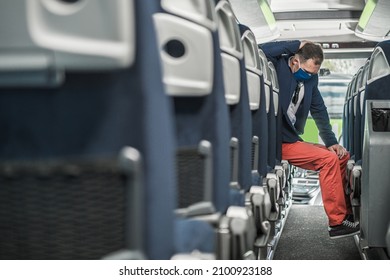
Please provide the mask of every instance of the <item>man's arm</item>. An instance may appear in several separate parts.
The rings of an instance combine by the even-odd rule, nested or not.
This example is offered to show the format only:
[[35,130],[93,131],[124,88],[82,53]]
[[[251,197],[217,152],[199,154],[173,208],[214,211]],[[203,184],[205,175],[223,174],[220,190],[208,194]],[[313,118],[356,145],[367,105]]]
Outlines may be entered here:
[[338,142],[333,131],[330,123],[330,119],[325,105],[322,97],[319,91],[317,85],[313,89],[312,101],[310,109],[310,113],[315,121],[317,127],[321,138],[324,142],[326,147],[330,147],[338,143]]
[[263,51],[268,58],[278,59],[281,55],[288,55],[296,53],[306,42],[306,41],[293,40],[291,41],[281,41],[265,43],[258,46],[263,50]]

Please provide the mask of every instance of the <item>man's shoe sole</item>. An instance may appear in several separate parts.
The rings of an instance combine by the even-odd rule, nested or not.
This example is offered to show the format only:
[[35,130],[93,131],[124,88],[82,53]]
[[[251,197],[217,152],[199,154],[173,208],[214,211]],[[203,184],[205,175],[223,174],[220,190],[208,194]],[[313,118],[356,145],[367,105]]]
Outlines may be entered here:
[[330,239],[337,239],[347,237],[356,235],[360,233],[360,229],[359,231],[343,235],[330,236]]

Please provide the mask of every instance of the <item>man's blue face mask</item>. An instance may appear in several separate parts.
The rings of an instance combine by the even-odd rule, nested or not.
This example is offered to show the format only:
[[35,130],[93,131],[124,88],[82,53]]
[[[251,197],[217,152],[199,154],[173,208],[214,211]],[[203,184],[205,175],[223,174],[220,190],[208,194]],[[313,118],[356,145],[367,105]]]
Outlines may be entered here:
[[294,73],[294,75],[295,79],[299,82],[304,82],[311,79],[312,77],[312,75],[306,72],[301,68],[299,68],[297,72]]
[[304,82],[310,80],[312,78],[312,74],[308,73],[300,67],[300,65],[299,64],[299,69],[294,74],[295,79],[299,82]]

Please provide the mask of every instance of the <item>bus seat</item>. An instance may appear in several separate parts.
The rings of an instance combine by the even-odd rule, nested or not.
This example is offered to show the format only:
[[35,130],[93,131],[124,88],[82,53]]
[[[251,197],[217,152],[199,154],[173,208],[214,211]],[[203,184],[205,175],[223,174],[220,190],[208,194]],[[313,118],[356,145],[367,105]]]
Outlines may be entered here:
[[[276,132],[281,131],[281,115],[279,112],[280,108],[278,90],[279,91],[277,74],[272,63],[269,62],[263,51],[259,47],[259,53],[264,63],[263,73],[264,81],[265,98],[267,117],[267,125],[268,130],[267,133],[268,139],[266,139],[268,148],[266,153],[267,157],[263,163],[266,166],[267,170],[266,180],[271,179],[272,183],[268,184],[270,188],[273,184],[272,180],[275,178],[277,181],[276,189],[271,192],[275,195],[271,195],[271,201],[273,201],[272,197],[275,196],[275,200],[272,207],[271,216],[280,219],[281,212],[278,210],[280,207],[285,208],[288,199],[291,198],[290,191],[288,188],[287,179],[289,175],[289,167],[287,162],[281,159],[281,135]],[[280,205],[277,203],[283,203]]]
[[[367,59],[367,60],[361,71],[360,95],[357,96],[356,107],[356,114],[355,127],[354,131],[355,153],[354,157],[348,162],[348,176],[350,185],[350,189],[349,193],[356,218],[359,218],[361,209],[360,205],[362,185],[362,176],[363,170],[362,165],[363,145],[363,141],[365,137],[365,129],[366,101],[369,99],[375,100],[389,98],[379,89],[386,85],[386,59],[385,53],[388,43],[384,42],[377,45],[381,47],[375,49],[371,57]],[[377,65],[374,66],[370,66],[371,60]],[[385,77],[385,81],[381,79]]]
[[[218,119],[222,125],[227,121],[227,110],[221,110],[222,114],[218,115],[216,108],[221,102],[225,103],[222,88],[222,77],[215,78],[214,60],[221,61],[215,58],[215,34],[216,29],[215,14],[208,14],[207,11],[212,8],[211,4],[206,7],[206,3],[182,1],[180,5],[173,5],[172,1],[167,0],[160,3],[161,7],[160,11],[154,15],[155,27],[157,31],[158,45],[163,68],[163,80],[166,92],[172,99],[174,106],[174,120],[176,139],[176,174],[178,185],[178,190],[175,229],[176,235],[182,237],[175,240],[175,254],[182,254],[190,253],[196,249],[210,254],[215,252],[214,229],[206,222],[198,221],[193,217],[202,216],[209,216],[225,209],[228,203],[228,179],[215,172],[216,162],[223,161],[219,168],[227,173],[229,169],[228,160],[228,137],[228,130],[223,134],[217,134],[214,126]],[[194,227],[204,230],[202,236],[192,230],[188,235],[188,229]],[[216,142],[221,137],[221,144],[217,147]],[[204,227],[197,225],[202,223]],[[198,6],[202,9],[197,10]],[[208,118],[209,122],[204,121]]]
[[[253,113],[259,111],[260,106],[261,84],[261,80],[260,59],[257,52],[256,41],[253,33],[247,26],[240,24],[239,26],[241,37],[241,41],[243,46],[245,59],[244,61],[245,65],[245,76],[244,74],[245,80],[243,81],[247,86],[249,98],[249,107],[252,115],[251,118],[252,125],[251,129],[252,141],[251,155],[252,155],[251,167],[252,171],[252,184],[256,185],[260,185],[260,175],[258,171],[259,159],[259,135],[256,135],[253,130],[254,122],[258,122],[253,119]],[[255,161],[254,159],[258,159]]]
[[[143,236],[137,228],[142,228],[143,213],[137,210],[141,207],[140,202],[143,198],[142,171],[142,162],[140,153],[134,148],[127,147],[122,150],[118,159],[101,158],[54,160],[30,160],[1,161],[0,166],[1,189],[0,187],[1,215],[0,259],[97,259],[101,258],[114,259],[142,259],[146,257],[142,248]],[[126,222],[127,217],[132,222]]]
[[[377,100],[384,100],[389,99],[387,92],[382,90],[388,86],[390,78],[389,61],[390,45],[390,41],[384,41],[379,43],[374,50],[370,58],[370,64],[369,62],[367,81],[363,104],[368,100],[372,99]],[[365,113],[366,106],[363,106],[363,113],[362,111],[363,118],[362,122],[364,123]]]
[[277,101],[277,91],[273,89],[274,85],[273,83],[275,80],[274,73],[271,69],[273,66],[272,62],[268,61],[268,73],[266,83],[266,85],[268,88],[270,96],[270,105],[268,115],[268,122],[269,138],[268,142],[269,146],[268,159],[268,165],[271,170],[273,170],[276,164],[277,143],[276,142],[277,127],[276,120],[277,112],[275,112],[275,101]]
[[[288,165],[286,161],[282,161],[281,155],[282,139],[280,134],[282,122],[280,111],[279,96],[279,86],[277,74],[273,64],[271,61],[268,61],[267,74],[267,78],[265,81],[266,96],[269,96],[270,104],[269,102],[268,119],[268,169],[273,172],[277,175],[280,181],[280,188],[283,189],[286,183],[287,177]],[[281,192],[280,195],[284,195]]]
[[354,100],[354,133],[353,138],[355,154],[352,157],[348,162],[347,167],[347,177],[349,181],[349,184],[346,190],[347,194],[349,197],[354,211],[355,219],[359,221],[360,215],[360,205],[361,183],[361,178],[362,170],[361,166],[362,154],[362,147],[364,131],[365,130],[361,129],[363,116],[362,114],[364,105],[365,91],[367,81],[369,66],[369,59],[367,59],[366,63],[361,69],[359,88]]
[[352,80],[348,85],[343,108],[343,122],[342,131],[343,141],[342,145],[348,150],[349,150],[349,139],[348,122],[349,120],[348,115],[349,109],[348,104],[349,106],[349,101],[351,90],[351,88]]
[[261,100],[265,101],[260,103],[260,107],[261,111],[258,113],[261,115],[254,118],[258,124],[253,124],[253,130],[255,131],[254,135],[255,134],[259,136],[259,157],[258,168],[261,178],[266,178],[268,170],[268,134],[269,136],[268,127],[268,115],[270,108],[270,97],[271,99],[270,91],[270,87],[265,85],[265,81],[269,81],[271,77],[268,77],[269,73],[268,61],[263,51],[259,48],[258,50],[260,58],[261,64],[262,73]]
[[[254,253],[243,256],[237,250],[233,241],[242,238],[235,233],[234,223],[226,222],[237,219],[235,210],[229,211],[231,204],[229,183],[230,175],[229,147],[231,136],[229,115],[225,92],[222,60],[214,1],[201,0],[193,1],[183,1],[161,0],[161,11],[154,15],[155,25],[157,30],[161,57],[163,64],[163,79],[167,93],[171,97],[174,104],[177,150],[177,167],[179,202],[176,213],[178,217],[175,228],[176,232],[184,238],[175,241],[178,254],[173,258],[194,258],[194,249],[201,250],[200,258],[233,259],[250,258]],[[197,237],[193,235],[198,233],[187,229],[196,227],[202,222],[204,233]],[[191,168],[196,156],[200,157],[197,169]],[[244,224],[249,217],[249,212],[245,215],[239,214]],[[188,161],[182,157],[187,154],[191,155]],[[207,154],[199,155],[199,150]],[[250,239],[249,235],[244,236]]]
[[278,181],[279,194],[278,199],[278,204],[280,208],[279,215],[279,220],[286,214],[284,210],[287,207],[286,202],[289,192],[286,187],[287,187],[287,183],[288,173],[289,170],[287,161],[282,161],[282,140],[281,129],[282,123],[281,108],[279,102],[279,86],[277,74],[276,70],[272,62],[270,61],[268,62],[271,75],[272,89],[273,92],[272,97],[273,103],[272,101],[275,117],[275,134],[271,136],[275,138],[269,141],[274,141],[274,146],[275,160],[270,160],[275,163],[274,168],[274,173],[277,175]]
[[349,150],[351,158],[348,162],[347,167],[347,177],[349,181],[348,185],[346,187],[345,191],[348,197],[350,198],[356,219],[359,219],[360,213],[359,214],[360,200],[359,202],[360,180],[361,168],[356,166],[356,161],[361,158],[359,148],[361,140],[358,137],[361,119],[360,116],[360,102],[361,86],[363,78],[363,67],[361,67],[353,77],[351,91],[351,95],[348,101],[349,102],[348,106],[349,110],[348,117],[348,134],[349,144],[350,150]]
[[361,203],[360,220],[362,233],[361,238],[365,240],[365,244],[369,247],[386,247],[385,241],[385,237],[390,219],[390,206],[388,202],[390,198],[390,191],[389,187],[390,181],[390,177],[388,174],[388,170],[390,155],[390,145],[389,138],[390,126],[388,122],[390,109],[390,100],[377,100],[367,99],[366,104],[366,116],[364,141],[362,163]]
[[[0,67],[1,71],[0,82],[1,86],[37,87],[41,85],[48,86],[55,86],[61,84],[64,78],[64,70],[97,71],[129,67],[135,60],[135,38],[134,9],[132,1],[125,3],[121,1],[114,1],[110,7],[100,1],[89,2],[84,5],[67,3],[60,1],[51,5],[44,1],[33,0],[25,3],[12,3],[6,0],[2,7],[1,20],[8,23],[2,25],[0,34],[2,51],[0,59]],[[96,11],[108,9],[103,19]],[[117,14],[116,9],[121,9],[123,13]],[[22,17],[14,16],[25,12]],[[88,24],[85,23],[85,18],[89,18]],[[89,32],[94,27],[94,33]]]
[[[353,90],[354,79],[356,78],[356,74],[355,74],[352,79],[349,83],[347,89],[343,110],[343,126],[342,130],[343,138],[343,145],[349,152],[350,148],[350,140],[352,136],[350,134],[350,107]],[[350,159],[347,164],[347,172],[348,184],[345,188],[345,192],[348,196],[350,194],[352,185],[353,185],[351,177],[353,167],[354,167],[355,163],[354,159]]]
[[276,119],[276,128],[277,126],[276,133],[275,142],[276,148],[276,152],[275,156],[276,160],[276,164],[280,164],[281,162],[281,153],[282,137],[280,133],[279,132],[281,128],[281,114],[279,102],[279,85],[278,78],[275,67],[274,66],[272,62],[267,62],[269,63],[269,67],[271,71],[272,83],[273,97],[273,101],[274,111]]
[[363,82],[364,74],[364,67],[362,66],[358,72],[357,80],[356,85],[356,90],[353,97],[353,125],[354,129],[353,131],[353,135],[354,141],[353,139],[354,147],[354,154],[351,156],[357,161],[361,159],[360,148],[361,144],[360,130],[361,124],[360,99],[364,86],[363,87],[364,80]]
[[281,131],[282,121],[281,109],[280,105],[279,96],[279,84],[276,70],[272,62],[269,62],[269,66],[271,71],[272,81],[273,96],[273,100],[274,110],[276,118],[276,125],[277,129],[276,138],[276,164],[282,166],[284,171],[286,171],[286,166],[287,162],[283,161],[282,158],[282,137],[281,133],[278,132]]
[[362,66],[361,74],[358,92],[356,96],[354,112],[355,120],[354,127],[355,125],[354,136],[355,150],[354,159],[356,162],[361,161],[363,132],[361,128],[362,126],[362,114],[364,105],[363,105],[365,93],[365,89],[367,81],[369,65],[369,60],[367,60],[364,66]]
[[[272,73],[267,59],[263,51],[259,47],[259,56],[263,62],[264,67],[263,70],[265,103],[267,118],[267,131],[265,135],[268,138],[264,141],[267,143],[267,152],[262,156],[260,155],[263,161],[260,165],[266,166],[267,170],[264,178],[262,184],[266,186],[270,197],[271,207],[270,213],[268,219],[271,224],[271,236],[276,236],[276,224],[280,217],[279,212],[280,207],[278,204],[278,199],[280,195],[280,188],[278,176],[275,173],[276,147],[275,143],[276,127],[275,116],[274,97],[272,87]],[[274,155],[274,161],[270,160]],[[271,167],[270,162],[273,164]]]
[[[228,2],[224,0],[217,2],[216,9],[219,25],[219,36],[222,54],[222,59],[226,101],[229,107],[230,122],[231,130],[231,176],[230,185],[233,191],[239,199],[230,204],[239,205],[244,205],[242,198],[244,198],[244,193],[248,191],[251,186],[251,168],[250,164],[251,152],[251,118],[249,106],[248,89],[245,79],[244,56],[243,49],[240,37],[240,33],[233,10]],[[235,94],[236,98],[232,98]]]
[[361,191],[361,226],[362,236],[369,247],[386,247],[386,243],[385,238],[390,217],[390,208],[387,202],[390,197],[389,186],[390,177],[388,175],[387,166],[389,166],[390,150],[389,138],[388,134],[390,130],[388,123],[388,117],[390,109],[390,99],[386,89],[390,86],[390,41],[384,41],[377,44],[370,58],[370,62],[365,95],[364,120],[365,129],[363,143]]
[[[241,40],[244,48],[245,66],[245,72],[246,80],[242,83],[247,83],[248,87],[251,115],[251,119],[253,123],[251,128],[252,142],[252,186],[247,195],[246,201],[251,208],[255,218],[257,234],[255,243],[256,255],[258,259],[266,259],[268,248],[268,242],[270,239],[270,225],[268,220],[270,208],[270,200],[267,185],[263,183],[262,178],[266,177],[266,173],[261,177],[259,171],[259,163],[264,155],[260,154],[260,141],[266,134],[263,127],[256,127],[266,122],[266,117],[264,95],[261,66],[262,61],[259,55],[255,36],[251,30],[246,26],[240,23]],[[258,119],[262,117],[264,119]]]
[[[291,204],[292,190],[288,180],[290,167],[287,161],[282,160],[282,138],[280,133],[282,122],[280,111],[281,110],[279,100],[279,87],[277,74],[275,69],[273,63],[264,56],[264,60],[266,65],[264,72],[264,82],[266,99],[269,98],[269,104],[267,101],[268,137],[268,154],[267,165],[268,171],[266,179],[270,196],[271,208],[269,220],[271,225],[271,236],[274,236],[271,242],[271,251],[273,251],[282,231],[287,217],[289,208]],[[261,45],[258,45],[258,46],[261,51]]]
[[358,117],[360,118],[360,130],[359,134],[360,140],[360,146],[356,148],[359,150],[360,155],[361,156],[356,159],[356,161],[361,161],[363,143],[364,131],[364,113],[366,89],[369,71],[370,63],[370,58],[368,58],[365,63],[363,71],[363,78],[359,104],[360,104],[360,109],[358,110],[360,114]]
[[354,76],[351,82],[351,89],[350,96],[348,100],[348,107],[347,105],[348,111],[348,140],[348,150],[351,156],[352,158],[355,152],[354,145],[354,129],[355,131],[354,124],[354,102],[357,91],[358,77],[358,71]]
[[[151,259],[169,259],[173,253],[173,216],[175,191],[174,168],[174,144],[171,105],[163,87],[152,17],[159,7],[152,1],[95,1],[68,3],[58,1],[49,7],[48,1],[32,1],[6,1],[2,4],[0,24],[2,38],[0,48],[0,125],[4,134],[0,141],[0,154],[2,169],[2,180],[9,180],[9,188],[2,187],[1,199],[9,201],[1,207],[1,232],[7,225],[6,220],[16,214],[25,219],[18,222],[14,238],[22,235],[26,243],[5,239],[6,235],[0,234],[1,243],[12,243],[13,258],[32,259],[135,258],[121,249],[141,251],[144,257]],[[113,161],[125,146],[139,152],[143,165],[128,174],[140,181],[145,195],[143,199],[133,197],[134,186],[127,186]],[[15,178],[7,172],[14,167],[7,164],[11,161],[20,163],[14,174],[26,174]],[[15,52],[25,53],[18,60],[17,69],[10,62]],[[130,228],[143,239],[135,239],[127,232]],[[42,188],[31,188],[39,181],[46,181]],[[51,79],[56,72],[60,74],[60,81]],[[67,244],[58,244],[65,235]],[[96,11],[104,11],[105,17],[100,17]],[[138,203],[127,204],[134,199],[138,199]],[[66,230],[79,231],[73,235]],[[3,29],[11,26],[10,30],[3,33]],[[24,200],[26,208],[19,207]],[[19,189],[11,188],[15,182]],[[9,257],[2,251],[2,258]],[[38,178],[30,184],[30,178]],[[13,80],[6,82],[11,75]],[[56,164],[48,165],[52,160]],[[46,188],[52,183],[52,189]]]
[[253,110],[258,110],[260,103],[261,81],[260,77],[261,75],[261,70],[260,59],[257,48],[256,39],[252,31],[247,27],[241,25],[241,38],[243,45],[245,56],[245,64],[247,77],[247,81],[249,97],[250,109]]

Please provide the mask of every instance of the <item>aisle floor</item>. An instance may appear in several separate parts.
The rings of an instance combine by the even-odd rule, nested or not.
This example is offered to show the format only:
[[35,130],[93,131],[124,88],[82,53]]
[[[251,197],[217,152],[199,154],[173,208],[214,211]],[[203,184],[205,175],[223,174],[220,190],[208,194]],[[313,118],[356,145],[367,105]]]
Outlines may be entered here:
[[333,240],[329,238],[327,218],[323,206],[313,205],[292,205],[289,215],[274,255],[274,260],[360,260],[361,258],[353,237],[342,238]]

